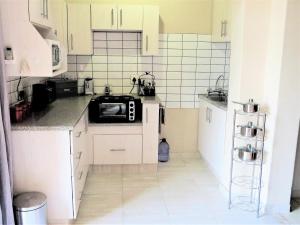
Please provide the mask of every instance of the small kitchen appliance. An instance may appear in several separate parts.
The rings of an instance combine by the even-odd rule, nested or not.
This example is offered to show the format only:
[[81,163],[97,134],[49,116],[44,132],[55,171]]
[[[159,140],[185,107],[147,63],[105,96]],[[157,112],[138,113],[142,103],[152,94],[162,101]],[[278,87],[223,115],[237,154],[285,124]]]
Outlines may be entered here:
[[132,96],[115,96],[112,95],[108,96],[100,96],[92,99],[89,105],[89,118],[90,122],[95,123],[127,123],[134,122],[141,119],[142,111],[142,105],[140,99],[136,99]]
[[52,53],[52,70],[55,71],[60,69],[62,65],[62,61],[63,59],[62,55],[60,42],[55,40],[46,39],[47,43],[50,45]]
[[148,72],[146,72],[146,73],[140,76],[138,80],[138,95],[141,96],[155,96],[155,76],[151,74]]
[[67,79],[50,79],[52,80],[48,80],[47,83],[48,87],[53,89],[55,93],[56,97],[56,98],[73,97],[78,95],[78,93],[77,80]]
[[84,91],[85,95],[94,95],[94,83],[93,78],[86,78],[84,81]]
[[41,111],[46,108],[49,103],[53,102],[56,98],[55,91],[53,88],[54,87],[49,86],[46,84],[39,83],[37,84],[33,84],[32,87],[32,111],[37,112],[37,111]]

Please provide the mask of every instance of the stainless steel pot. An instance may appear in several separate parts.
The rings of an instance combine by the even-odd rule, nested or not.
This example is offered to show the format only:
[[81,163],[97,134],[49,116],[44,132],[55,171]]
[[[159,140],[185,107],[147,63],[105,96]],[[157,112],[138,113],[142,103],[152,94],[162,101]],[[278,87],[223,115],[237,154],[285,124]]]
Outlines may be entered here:
[[248,122],[248,124],[246,125],[238,125],[237,127],[241,128],[240,129],[240,134],[245,137],[256,137],[258,132],[258,130],[262,130],[262,129],[255,126],[254,126],[252,122]]
[[253,99],[248,99],[250,100],[246,103],[242,103],[233,101],[233,103],[239,104],[243,106],[243,111],[246,113],[255,113],[259,111],[259,104],[254,103]]
[[238,156],[240,160],[247,161],[255,161],[257,159],[258,153],[257,149],[255,148],[250,144],[246,145],[248,146],[236,148],[234,149],[238,151]]

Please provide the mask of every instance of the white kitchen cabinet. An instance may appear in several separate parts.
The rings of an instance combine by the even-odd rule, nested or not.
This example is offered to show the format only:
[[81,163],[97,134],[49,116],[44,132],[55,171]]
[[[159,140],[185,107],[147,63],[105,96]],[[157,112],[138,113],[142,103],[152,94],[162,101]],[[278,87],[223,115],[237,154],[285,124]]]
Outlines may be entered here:
[[144,15],[142,41],[142,55],[158,55],[159,51],[159,7],[157,6],[144,6]]
[[226,42],[230,41],[230,37],[231,13],[231,0],[213,0],[213,4],[212,23],[212,41],[215,42]]
[[111,4],[100,4],[95,3],[91,4],[91,14],[92,30],[117,30],[118,28],[118,10],[117,5]]
[[118,24],[118,28],[119,30],[130,31],[141,31],[143,26],[143,6],[139,5],[119,5],[118,8],[119,13],[118,16],[119,17]]
[[139,5],[117,5],[109,4],[91,3],[91,12],[92,30],[103,30],[136,31],[141,31],[143,26],[143,6]]
[[121,164],[142,164],[142,123],[137,123],[135,124],[113,124],[109,125],[105,124],[94,124],[89,126],[89,139],[92,143],[93,159],[93,164],[96,165]]
[[93,54],[92,35],[91,27],[90,8],[90,4],[82,3],[68,3],[68,45],[69,55],[89,55]]
[[31,191],[39,191],[45,193],[47,197],[47,206],[49,223],[56,221],[64,221],[71,220],[76,218],[84,186],[88,171],[88,153],[86,148],[87,122],[87,113],[85,113],[72,131],[66,130],[13,130],[12,134],[14,171],[14,187],[16,193]]
[[50,4],[49,8],[50,7],[52,13],[53,19],[52,18],[53,27],[52,27],[57,40],[59,40],[61,44],[65,48],[67,48],[68,44],[67,39],[67,6],[66,2],[62,0],[63,1],[54,1]]
[[30,21],[34,24],[39,26],[51,28],[52,24],[51,23],[51,14],[49,2],[51,5],[51,0],[29,0],[29,15]]
[[158,156],[159,134],[159,104],[143,104],[143,163],[146,164],[156,164],[158,161]]
[[203,100],[200,100],[199,109],[199,115],[198,138],[198,149],[202,156],[206,161],[216,176],[216,177],[220,179],[222,171],[222,166],[224,154],[225,135],[226,123],[226,111],[215,106]]
[[142,164],[142,135],[133,135],[121,134],[119,135],[94,135],[94,165],[117,164]]

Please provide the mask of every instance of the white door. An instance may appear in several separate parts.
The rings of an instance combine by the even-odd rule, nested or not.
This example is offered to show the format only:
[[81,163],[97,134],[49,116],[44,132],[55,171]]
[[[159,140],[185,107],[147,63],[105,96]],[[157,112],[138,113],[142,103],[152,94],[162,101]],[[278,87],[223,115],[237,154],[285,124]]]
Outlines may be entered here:
[[70,55],[90,55],[93,53],[92,42],[92,35],[90,19],[90,4],[80,3],[69,3],[68,6],[68,47]]
[[213,8],[212,29],[212,40],[215,42],[221,42],[230,41],[230,0],[214,0],[213,3]]
[[31,22],[36,25],[50,28],[51,26],[49,18],[50,14],[49,16],[49,5],[48,1],[50,0],[30,0],[28,1],[29,7],[29,17]]
[[119,5],[118,8],[118,29],[120,30],[137,31],[141,31],[143,26],[143,6],[135,5]]
[[94,135],[93,139],[94,159],[94,165],[113,164],[142,164],[142,135]]
[[143,29],[142,50],[142,55],[158,55],[159,51],[159,7],[155,6],[144,6],[144,12]]
[[95,30],[117,30],[118,26],[118,9],[116,5],[108,4],[100,4],[94,3],[92,4],[91,5],[91,15],[92,29]]
[[159,134],[159,104],[143,104],[143,163],[146,164],[154,164],[158,163],[158,156]]

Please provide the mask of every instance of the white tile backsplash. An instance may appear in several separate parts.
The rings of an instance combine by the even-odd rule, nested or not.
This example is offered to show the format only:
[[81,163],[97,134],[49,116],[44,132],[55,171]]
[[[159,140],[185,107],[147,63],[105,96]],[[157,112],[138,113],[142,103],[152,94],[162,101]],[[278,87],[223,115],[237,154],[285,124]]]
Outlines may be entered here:
[[223,87],[228,88],[228,83],[230,55],[230,43],[211,43],[211,35],[185,34],[160,34],[160,55],[147,57],[141,55],[141,33],[115,32],[94,32],[94,56],[68,56],[69,70],[67,75],[76,76],[79,80],[79,91],[83,90],[82,86],[84,78],[89,77],[93,77],[95,81],[95,89],[97,93],[102,93],[105,84],[109,83],[112,87],[113,92],[127,94],[131,89],[130,79],[131,75],[138,76],[147,71],[152,72],[156,76],[157,94],[165,105],[170,108],[193,108],[198,106],[198,99],[196,95],[205,93],[210,84],[214,85],[217,78],[220,74],[225,74],[226,80]]

